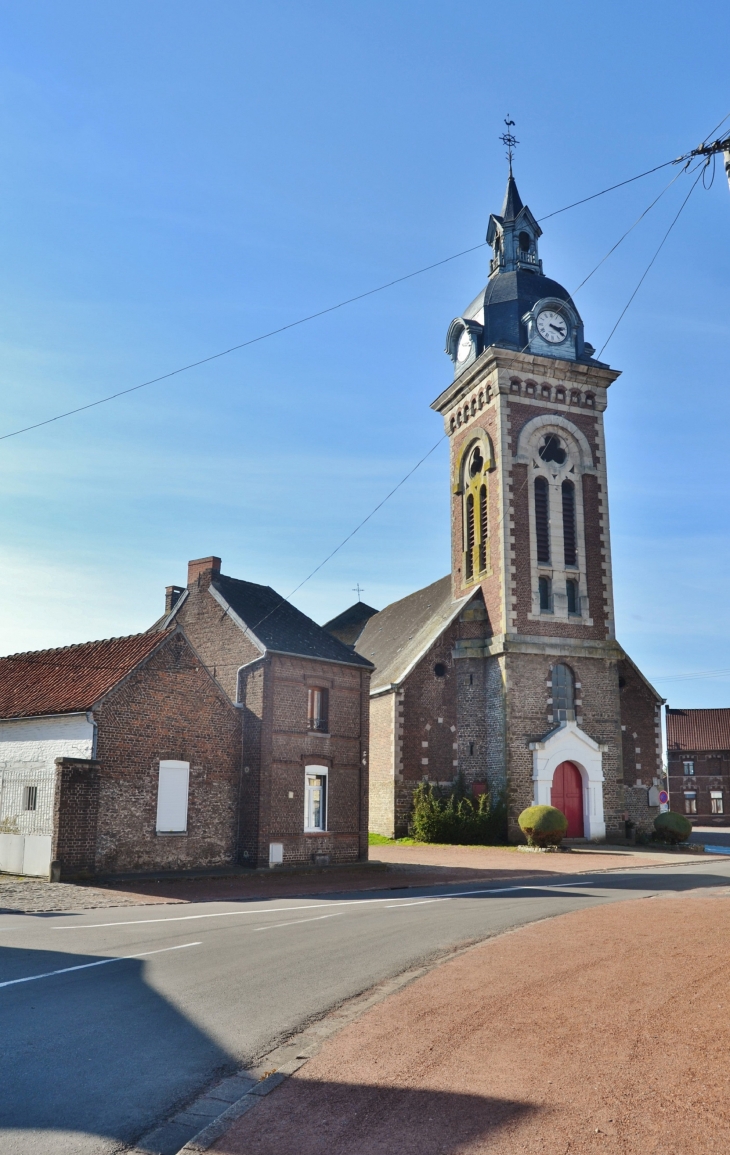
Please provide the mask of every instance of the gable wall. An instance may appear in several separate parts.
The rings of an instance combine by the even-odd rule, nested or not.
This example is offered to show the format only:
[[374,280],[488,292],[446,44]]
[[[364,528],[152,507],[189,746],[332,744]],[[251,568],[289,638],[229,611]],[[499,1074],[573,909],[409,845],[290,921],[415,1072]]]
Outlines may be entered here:
[[[240,774],[240,716],[211,679],[181,634],[175,634],[102,701],[94,713],[98,725],[99,803],[95,870],[100,873],[156,869],[178,869],[226,864],[236,860],[238,798]],[[159,761],[170,759],[190,762],[190,781],[187,835],[156,835],[156,819]]]
[[173,620],[183,627],[193,646],[232,702],[236,702],[237,674],[239,667],[260,657],[260,652],[209,592],[207,580],[194,582],[189,588],[188,596]]

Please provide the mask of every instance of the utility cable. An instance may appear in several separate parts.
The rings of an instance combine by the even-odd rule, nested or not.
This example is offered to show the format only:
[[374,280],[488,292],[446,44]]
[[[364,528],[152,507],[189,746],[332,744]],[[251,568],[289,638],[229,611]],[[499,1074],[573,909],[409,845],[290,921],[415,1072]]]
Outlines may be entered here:
[[701,178],[705,167],[704,165],[692,185],[688,193],[654,254],[606,340],[603,345],[598,355],[599,360],[637,294],[642,284],[656,260],[659,254]]
[[[359,301],[485,247],[486,241],[450,256],[311,314],[218,352],[185,365],[156,377],[43,420],[1,435],[0,441],[12,438],[104,404],[211,362]],[[563,208],[539,219],[543,221],[568,210],[642,178],[668,166],[686,160],[692,153],[664,163]]]

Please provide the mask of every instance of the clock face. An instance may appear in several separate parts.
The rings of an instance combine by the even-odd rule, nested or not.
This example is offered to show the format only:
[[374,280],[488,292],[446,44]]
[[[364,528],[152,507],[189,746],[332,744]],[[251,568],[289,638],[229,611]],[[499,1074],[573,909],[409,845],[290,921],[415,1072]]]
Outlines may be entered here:
[[457,348],[457,362],[462,363],[467,359],[472,349],[472,340],[469,331],[466,329],[462,331]]
[[539,313],[536,322],[538,333],[547,341],[552,344],[562,343],[568,337],[568,326],[564,317],[559,313],[550,309],[545,309]]

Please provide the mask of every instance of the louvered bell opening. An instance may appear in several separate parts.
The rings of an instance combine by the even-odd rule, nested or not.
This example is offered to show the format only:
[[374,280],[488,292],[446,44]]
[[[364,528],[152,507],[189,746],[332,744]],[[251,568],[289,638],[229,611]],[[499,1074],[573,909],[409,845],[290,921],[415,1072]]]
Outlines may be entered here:
[[575,491],[573,483],[567,480],[562,483],[562,504],[564,551],[564,562],[566,566],[575,566],[577,562],[575,508]]
[[549,513],[548,483],[544,478],[538,477],[535,481],[534,489],[537,559],[539,564],[550,564]]
[[479,492],[479,518],[480,530],[479,555],[479,566],[480,572],[485,570],[487,565],[488,512],[487,503],[487,493],[486,486],[482,485]]
[[466,577],[470,579],[473,575],[473,553],[475,541],[475,522],[474,499],[473,495],[469,494],[467,498],[466,507]]

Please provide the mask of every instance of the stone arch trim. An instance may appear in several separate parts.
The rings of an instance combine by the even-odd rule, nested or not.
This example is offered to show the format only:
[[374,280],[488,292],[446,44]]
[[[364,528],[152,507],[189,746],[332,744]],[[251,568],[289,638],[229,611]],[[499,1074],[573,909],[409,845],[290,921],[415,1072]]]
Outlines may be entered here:
[[496,464],[492,440],[488,432],[479,426],[475,426],[471,431],[471,435],[465,439],[454,459],[452,482],[452,493],[461,495],[465,490],[463,474],[466,458],[476,444],[480,444],[485,462],[485,472],[493,471]]
[[606,747],[599,745],[574,722],[563,722],[542,741],[530,744],[533,755],[534,802],[539,805],[550,805],[553,776],[558,765],[565,760],[575,764],[580,773],[583,784],[583,813],[585,837],[595,840],[604,839],[606,832],[603,801],[603,778],[602,757]]
[[597,473],[588,439],[573,422],[560,415],[552,414],[533,418],[525,423],[518,435],[516,451],[514,457],[515,462],[529,465],[536,449],[536,441],[546,430],[559,429],[570,436],[579,451],[581,471],[587,473]]

